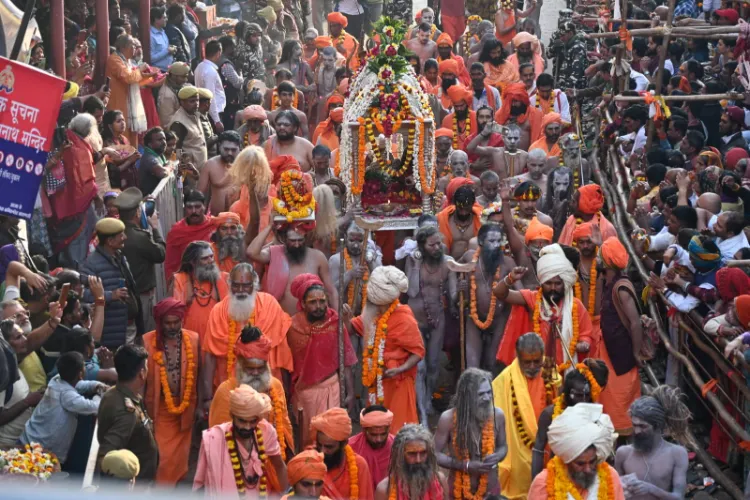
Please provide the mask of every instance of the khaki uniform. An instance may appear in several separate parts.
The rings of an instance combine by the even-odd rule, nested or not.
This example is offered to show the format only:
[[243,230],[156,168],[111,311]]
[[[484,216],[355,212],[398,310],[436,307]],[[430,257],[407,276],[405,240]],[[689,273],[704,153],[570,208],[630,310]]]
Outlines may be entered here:
[[110,451],[122,449],[128,449],[136,455],[140,463],[140,472],[137,478],[142,481],[150,481],[155,478],[159,460],[158,448],[153,433],[153,423],[147,413],[141,397],[134,394],[128,387],[118,384],[103,395],[100,404],[98,414],[98,429],[97,438],[99,442],[99,450],[97,460],[98,467],[105,455]]
[[160,122],[161,126],[164,127],[171,122],[174,115],[181,107],[175,91],[166,82],[159,91],[157,105]]
[[188,131],[186,136],[183,141],[182,146],[183,151],[191,156],[195,167],[200,170],[208,159],[207,152],[207,145],[200,119],[200,113],[196,112],[194,115],[190,115],[181,107],[174,115],[168,126],[178,122],[184,126]]

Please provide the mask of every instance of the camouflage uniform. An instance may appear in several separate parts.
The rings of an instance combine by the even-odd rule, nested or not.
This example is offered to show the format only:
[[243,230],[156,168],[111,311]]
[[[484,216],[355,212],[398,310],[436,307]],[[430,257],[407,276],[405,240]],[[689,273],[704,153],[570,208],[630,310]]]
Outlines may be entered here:
[[577,33],[564,45],[562,57],[559,59],[560,63],[560,67],[557,74],[557,88],[566,89],[570,88],[581,89],[587,88],[587,80],[584,74],[588,64],[586,43],[582,33]]
[[552,33],[546,52],[547,59],[552,62],[553,68],[553,75],[557,74],[555,66],[558,64],[558,57],[562,57],[564,51],[564,47],[560,45],[559,41],[561,34],[560,30],[565,23],[572,20],[573,11],[569,9],[562,9],[559,11],[558,26],[558,30]]

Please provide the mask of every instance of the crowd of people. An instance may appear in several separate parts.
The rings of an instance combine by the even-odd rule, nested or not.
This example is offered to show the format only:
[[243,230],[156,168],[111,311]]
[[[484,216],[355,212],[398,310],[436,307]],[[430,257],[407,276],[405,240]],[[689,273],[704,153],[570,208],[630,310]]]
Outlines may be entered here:
[[[696,443],[688,424],[703,430],[709,454],[728,467],[741,469],[744,440],[721,426],[699,402],[713,386],[693,387],[680,376],[682,360],[662,350],[645,301],[655,296],[674,345],[687,350],[715,385],[729,369],[750,362],[750,278],[740,262],[750,259],[746,215],[750,209],[750,88],[744,67],[749,33],[737,10],[694,0],[677,0],[674,24],[717,27],[712,39],[633,35],[612,18],[614,5],[580,0],[559,13],[558,28],[545,48],[538,24],[542,2],[456,0],[412,12],[411,1],[218,1],[217,14],[238,19],[232,32],[211,40],[202,36],[199,18],[206,5],[195,0],[153,1],[150,13],[150,54],[143,54],[138,6],[124,0],[109,0],[109,37],[98,34],[94,1],[65,3],[66,85],[55,138],[31,221],[0,215],[0,349],[0,448],[40,444],[69,474],[84,474],[93,441],[98,447],[96,467],[101,476],[133,489],[187,485],[207,496],[397,499],[684,498],[688,490],[688,442]],[[434,122],[435,194],[412,230],[371,232],[361,221],[362,201],[341,176],[344,116],[354,104],[348,91],[370,59],[387,50],[372,27],[384,15],[404,23],[408,70],[420,85]],[[174,193],[185,217],[168,227],[160,217],[156,194],[165,179],[176,179]],[[628,5],[628,18],[658,27],[672,17],[666,4],[642,0]],[[398,146],[384,135],[360,154],[369,173]],[[680,317],[698,324],[713,356],[680,337]],[[46,70],[49,35],[42,26],[43,40],[31,48],[29,64]],[[665,361],[664,380],[655,386],[642,369]],[[95,46],[107,39],[111,55],[96,68]],[[310,211],[297,213],[283,203],[290,198]],[[157,286],[161,272],[170,287],[165,298]],[[604,26],[612,37],[586,37]],[[605,166],[606,151],[623,163]],[[93,85],[98,68],[107,84]],[[733,406],[742,427],[744,407]]]

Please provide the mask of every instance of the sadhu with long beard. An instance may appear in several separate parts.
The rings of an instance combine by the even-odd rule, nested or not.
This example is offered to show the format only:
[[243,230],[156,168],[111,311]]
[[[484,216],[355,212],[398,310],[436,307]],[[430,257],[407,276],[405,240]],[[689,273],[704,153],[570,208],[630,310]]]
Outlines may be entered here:
[[211,236],[211,245],[216,263],[222,272],[229,272],[238,264],[245,260],[245,247],[244,240],[245,232],[241,224],[239,215],[232,212],[222,212],[213,219],[217,227],[215,232]]
[[497,471],[497,466],[505,457],[508,451],[505,434],[505,417],[501,408],[495,408],[490,373],[474,368],[468,368],[461,376],[457,385],[452,407],[441,415],[435,437],[438,464],[450,471],[450,485],[453,498],[459,500],[465,498],[483,498],[487,494],[500,494],[500,488]]
[[433,438],[430,432],[421,425],[407,424],[396,435],[391,452],[390,465],[387,476],[378,484],[375,494],[375,500],[397,499],[414,500],[439,500],[445,497],[444,493],[447,489],[446,478],[438,469],[437,457]]

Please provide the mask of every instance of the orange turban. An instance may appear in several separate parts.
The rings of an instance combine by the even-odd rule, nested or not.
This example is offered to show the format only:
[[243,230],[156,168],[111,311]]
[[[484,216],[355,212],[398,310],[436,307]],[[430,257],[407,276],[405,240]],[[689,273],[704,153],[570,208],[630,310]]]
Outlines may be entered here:
[[314,43],[316,48],[318,49],[322,49],[329,46],[332,46],[332,42],[330,37],[324,36],[319,36],[315,38]]
[[329,115],[332,121],[337,123],[341,123],[343,121],[344,115],[344,109],[342,106],[331,111]]
[[445,128],[440,128],[435,131],[435,138],[442,137],[448,137],[452,139],[454,135],[453,131],[451,129]]
[[242,118],[246,121],[254,119],[265,121],[267,119],[267,115],[263,107],[259,105],[251,105],[246,107],[243,112]]
[[310,426],[310,432],[315,437],[317,432],[321,432],[332,439],[338,441],[345,441],[351,436],[352,428],[351,420],[346,410],[337,407],[330,409],[323,413],[312,418]]
[[336,94],[334,94],[329,97],[326,102],[326,108],[328,108],[333,104],[341,104],[343,107],[344,101],[344,100],[343,96]]
[[472,105],[473,93],[469,91],[461,85],[453,85],[446,91],[449,97],[454,105],[459,103],[463,101],[467,103],[467,105]]
[[385,412],[374,410],[366,414],[365,414],[363,409],[360,414],[360,425],[362,428],[383,427],[390,427],[394,417],[392,412],[389,410]]
[[342,25],[343,28],[346,28],[348,24],[348,20],[344,15],[339,12],[330,12],[327,17],[327,21],[331,24],[337,24]]
[[447,59],[439,63],[439,75],[441,76],[445,73],[449,73],[454,75],[458,75],[458,64],[455,60],[451,59]]
[[437,46],[440,46],[447,45],[452,47],[455,44],[449,34],[448,34],[444,32],[437,38],[436,44],[437,42]]
[[592,222],[584,223],[578,225],[575,229],[572,236],[572,241],[574,242],[580,238],[586,237],[591,238],[592,234]]
[[179,317],[181,320],[184,319],[186,311],[186,305],[183,301],[175,299],[171,297],[167,297],[156,304],[153,308],[153,314],[156,325],[157,333],[161,333],[162,325],[162,319],[166,316],[170,315]]
[[292,281],[290,287],[290,294],[298,300],[297,305],[297,309],[301,311],[303,310],[302,304],[304,296],[308,289],[315,285],[323,286],[323,283],[319,276],[311,273],[304,273],[295,277]]
[[739,295],[735,300],[735,304],[737,315],[742,327],[746,328],[750,328],[750,295]]
[[622,270],[626,268],[628,264],[629,258],[628,254],[625,248],[618,238],[614,237],[611,237],[602,243],[601,250],[602,259],[607,266],[618,270]]
[[301,452],[289,461],[287,465],[287,469],[289,484],[293,486],[304,479],[323,480],[327,472],[327,468],[324,462],[324,455],[314,449],[310,449]]
[[300,165],[294,156],[288,155],[279,155],[268,163],[273,174],[273,179],[272,181],[274,185],[278,184],[282,173],[288,170],[300,170]]
[[271,402],[269,396],[263,393],[260,393],[248,385],[243,384],[230,392],[230,412],[232,416],[238,417],[244,419],[250,419],[263,416],[269,413],[272,408]]
[[221,212],[217,216],[213,218],[213,222],[216,227],[221,227],[223,224],[232,223],[236,225],[242,224],[239,215],[233,212]]
[[466,185],[473,186],[473,182],[470,178],[464,177],[459,177],[451,180],[448,185],[446,189],[446,195],[448,203],[451,204],[455,193],[459,187]]
[[272,345],[268,338],[262,335],[258,338],[245,343],[240,336],[236,343],[235,342],[234,351],[236,356],[246,359],[258,359],[268,362],[271,348],[272,350]]
[[[530,100],[525,85],[522,83],[513,83],[508,85],[503,89],[502,96],[502,106],[495,116],[497,123],[504,125],[510,116],[511,108],[513,101],[520,101],[530,107]],[[525,121],[525,117],[522,121],[521,122]]]
[[541,223],[535,216],[528,225],[525,235],[525,241],[527,244],[534,240],[540,239],[552,242],[554,232],[553,228]]
[[590,184],[579,187],[578,191],[579,195],[578,206],[579,211],[584,214],[595,214],[600,211],[604,204],[604,196],[600,186],[597,184]]
[[542,130],[544,131],[548,125],[552,123],[556,123],[562,125],[562,119],[560,113],[551,112],[553,113],[548,113],[543,117],[542,122]]

